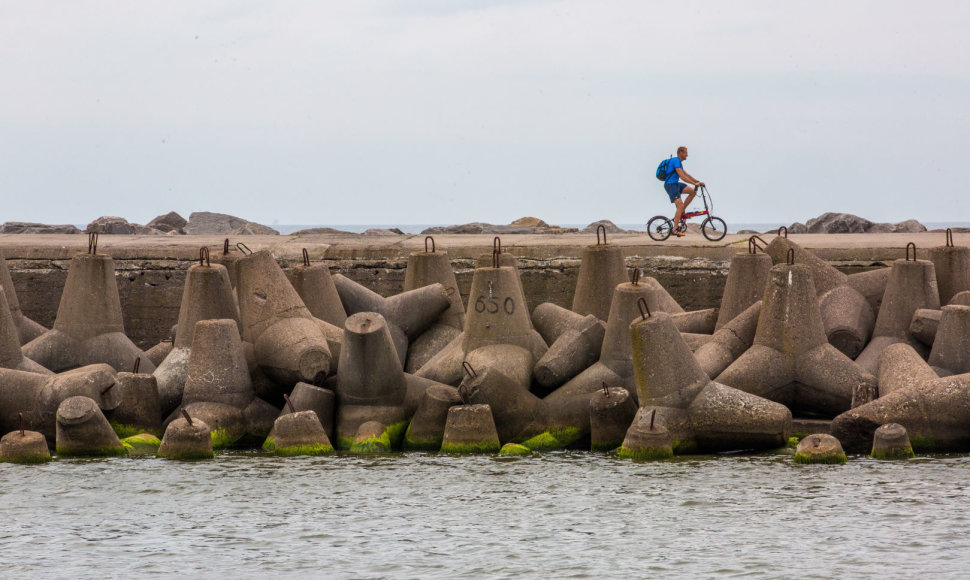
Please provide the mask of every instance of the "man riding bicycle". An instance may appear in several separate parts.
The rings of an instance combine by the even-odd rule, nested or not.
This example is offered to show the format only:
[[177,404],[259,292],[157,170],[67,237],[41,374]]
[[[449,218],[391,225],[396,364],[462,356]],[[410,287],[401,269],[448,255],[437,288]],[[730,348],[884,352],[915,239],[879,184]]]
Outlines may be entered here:
[[[678,236],[686,235],[679,227],[680,218],[686,208],[696,196],[696,187],[702,187],[706,184],[687,173],[683,168],[683,162],[688,158],[688,151],[686,146],[680,146],[677,150],[677,156],[667,160],[666,172],[667,176],[664,182],[664,187],[672,203],[676,204],[676,209],[673,219],[675,229],[674,234]],[[687,195],[686,201],[682,200],[681,196],[686,193]],[[681,183],[681,179],[688,183]]]

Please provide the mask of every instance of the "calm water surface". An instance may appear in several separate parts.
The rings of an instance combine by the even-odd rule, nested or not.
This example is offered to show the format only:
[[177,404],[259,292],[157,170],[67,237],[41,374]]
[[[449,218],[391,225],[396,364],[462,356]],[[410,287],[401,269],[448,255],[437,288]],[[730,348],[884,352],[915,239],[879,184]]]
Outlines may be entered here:
[[0,465],[0,575],[5,578],[129,576],[238,577],[561,577],[565,578],[726,577],[966,577],[970,572],[970,518],[967,514],[970,456],[941,456],[885,463],[857,457],[844,466],[796,466],[788,455],[692,457],[653,463],[634,463],[596,454],[563,452],[518,459],[411,454],[376,457],[280,458],[234,451],[207,462],[183,463],[152,459],[64,460],[41,466]]

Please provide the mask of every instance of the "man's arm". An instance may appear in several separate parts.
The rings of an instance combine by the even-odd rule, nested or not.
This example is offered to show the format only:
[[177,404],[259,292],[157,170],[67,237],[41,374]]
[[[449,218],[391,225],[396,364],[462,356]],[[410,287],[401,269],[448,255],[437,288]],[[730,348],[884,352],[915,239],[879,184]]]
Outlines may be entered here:
[[699,186],[703,186],[704,183],[698,180],[689,174],[680,167],[677,167],[676,170],[679,177],[686,182],[692,185]]

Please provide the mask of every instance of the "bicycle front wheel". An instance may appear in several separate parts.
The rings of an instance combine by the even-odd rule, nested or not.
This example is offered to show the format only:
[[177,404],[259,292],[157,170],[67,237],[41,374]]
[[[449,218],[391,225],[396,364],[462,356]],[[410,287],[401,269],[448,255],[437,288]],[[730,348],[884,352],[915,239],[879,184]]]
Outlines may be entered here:
[[709,217],[702,222],[701,227],[704,237],[711,241],[720,241],[726,234],[726,224],[722,219],[715,217]]
[[651,218],[647,224],[649,237],[656,241],[663,241],[670,237],[673,229],[673,225],[669,218],[659,215]]

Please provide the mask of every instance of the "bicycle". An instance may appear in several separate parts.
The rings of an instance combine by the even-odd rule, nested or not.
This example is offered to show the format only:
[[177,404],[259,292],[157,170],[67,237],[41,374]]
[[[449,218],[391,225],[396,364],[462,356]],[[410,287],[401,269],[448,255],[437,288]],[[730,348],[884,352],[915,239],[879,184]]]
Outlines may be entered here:
[[[708,216],[701,224],[701,230],[704,237],[711,241],[720,241],[726,234],[726,224],[723,219],[713,216],[713,204],[705,186],[700,186],[696,189],[700,192],[704,206],[704,210],[700,211],[684,212],[681,216],[676,232],[685,232],[687,228],[687,220],[693,218],[701,216]],[[673,222],[665,216],[659,215],[651,218],[647,223],[648,233],[652,240],[663,241],[672,235],[675,230]]]

